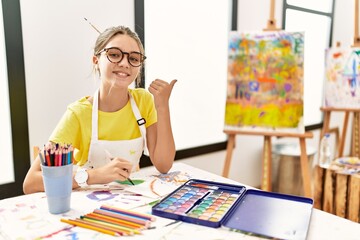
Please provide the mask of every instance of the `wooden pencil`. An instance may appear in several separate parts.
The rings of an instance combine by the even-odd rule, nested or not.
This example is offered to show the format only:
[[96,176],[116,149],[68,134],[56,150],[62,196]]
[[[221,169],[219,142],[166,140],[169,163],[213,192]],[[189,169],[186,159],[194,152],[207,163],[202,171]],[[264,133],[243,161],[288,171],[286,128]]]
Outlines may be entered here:
[[141,224],[135,223],[120,219],[96,213],[89,213],[84,216],[100,220],[106,221],[117,224],[122,224],[122,225],[134,228],[140,229],[144,229],[145,227],[145,226]]
[[95,209],[94,212],[97,213],[102,214],[108,216],[114,217],[120,219],[126,220],[132,222],[138,223],[144,225],[145,227],[149,227],[150,223],[150,221],[134,217],[125,214],[117,213],[112,211],[99,209]]
[[46,166],[46,163],[44,157],[43,158],[42,154],[40,150],[38,154],[39,155],[41,163],[43,166]]
[[71,164],[72,162],[71,155],[72,151],[70,146],[67,150],[67,164]]
[[122,232],[127,235],[140,234],[142,233],[138,230],[138,229],[126,227],[120,225],[115,223],[112,223],[100,220],[82,216],[81,219],[83,221],[92,223],[96,224],[100,226],[105,226],[112,229],[112,230]]
[[46,150],[45,152],[45,157],[47,164],[47,166],[52,166],[51,160],[48,152]]
[[157,220],[156,219],[154,216],[146,214],[136,212],[128,210],[122,209],[115,207],[111,206],[103,205],[99,208],[102,209],[113,211],[119,213],[128,214],[126,215],[134,216],[148,220],[153,221]]
[[61,222],[67,223],[73,225],[88,229],[100,232],[106,234],[114,236],[122,236],[117,232],[108,230],[103,228],[92,226],[90,224],[86,224],[75,220],[61,219]]
[[135,234],[133,232],[121,229],[120,228],[116,226],[112,226],[110,225],[104,224],[98,221],[94,221],[82,219],[77,218],[76,221],[96,227],[103,228],[107,230],[116,232],[117,233],[122,236],[126,236],[133,235]]

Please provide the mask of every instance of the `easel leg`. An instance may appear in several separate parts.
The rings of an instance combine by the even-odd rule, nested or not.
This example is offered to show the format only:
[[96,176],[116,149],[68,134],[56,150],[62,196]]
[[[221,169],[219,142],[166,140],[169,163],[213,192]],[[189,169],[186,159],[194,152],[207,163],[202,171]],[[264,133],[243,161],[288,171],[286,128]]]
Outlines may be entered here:
[[353,133],[352,137],[351,156],[356,157],[360,157],[360,145],[359,147],[360,141],[360,113],[356,112],[354,112],[353,125]]
[[321,131],[320,140],[320,142],[322,138],[329,130],[330,119],[331,113],[330,111],[324,111],[323,127]]
[[262,167],[262,178],[261,189],[267,191],[271,191],[272,186],[271,173],[272,158],[271,153],[271,137],[269,136],[264,136],[263,158]]
[[300,138],[300,144],[301,154],[300,158],[301,162],[301,166],[303,185],[304,193],[305,197],[310,197],[312,196],[311,191],[311,185],[310,180],[309,167],[307,154],[306,149],[305,138]]
[[225,162],[223,170],[222,176],[227,178],[229,174],[229,170],[232,158],[232,154],[235,143],[235,135],[233,134],[231,134],[229,135],[228,136],[227,150],[226,155]]
[[347,129],[348,125],[349,113],[347,110],[345,113],[342,132],[340,139],[340,143],[338,151],[338,157],[344,156],[343,155],[344,148],[346,137]]

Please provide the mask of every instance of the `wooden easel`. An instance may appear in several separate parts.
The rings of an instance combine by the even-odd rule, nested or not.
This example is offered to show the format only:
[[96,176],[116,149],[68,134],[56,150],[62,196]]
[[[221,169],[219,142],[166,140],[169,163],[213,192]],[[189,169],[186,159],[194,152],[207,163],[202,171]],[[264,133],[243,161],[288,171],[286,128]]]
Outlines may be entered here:
[[350,113],[353,113],[352,132],[351,152],[350,154],[351,156],[360,158],[360,108],[358,109],[333,108],[327,107],[323,107],[319,109],[324,112],[324,116],[323,127],[321,131],[320,139],[327,133],[329,132],[330,118],[332,112],[344,112],[344,116],[343,127],[342,132],[339,139],[339,145],[337,151],[336,157],[342,157],[344,152],[344,148],[345,144],[348,125],[349,117]]
[[359,0],[355,0],[355,8],[354,25],[354,36],[353,47],[360,47],[360,43],[359,26]]
[[[320,108],[324,113],[324,118],[323,127],[321,133],[320,140],[329,130],[331,112],[343,112],[345,113],[343,125],[342,133],[340,137],[340,141],[337,153],[337,157],[343,156],[343,154],[345,143],[349,117],[350,113],[353,113],[352,132],[351,152],[351,156],[360,158],[360,105],[358,109],[337,108],[329,107],[324,107]],[[355,0],[355,4],[354,31],[354,39],[352,47],[360,47],[359,23],[359,0]]]
[[[311,132],[303,133],[286,133],[264,132],[237,131],[229,131],[225,130],[224,133],[228,135],[227,151],[222,175],[225,177],[228,177],[232,156],[233,149],[235,145],[235,136],[239,134],[248,135],[255,135],[264,136],[263,154],[262,165],[262,173],[261,188],[262,190],[271,191],[271,182],[272,154],[271,137],[292,137],[299,138],[301,154],[300,158],[301,160],[301,166],[302,176],[304,191],[305,196],[311,197],[311,191],[310,176],[308,164],[308,159],[307,155],[306,150],[305,138],[312,138],[313,136]],[[274,12],[275,0],[271,0],[270,9],[270,17],[267,23],[267,28],[263,29],[265,31],[276,31],[282,30],[276,27],[276,21],[274,17]]]
[[269,0],[271,1],[270,6],[270,14],[269,14],[270,16],[268,21],[267,22],[267,27],[262,30],[264,31],[277,31],[282,29],[276,27],[276,19],[274,17],[275,9],[274,11],[275,7],[275,0]]
[[299,133],[286,133],[264,132],[258,132],[236,131],[229,131],[225,130],[224,133],[228,135],[228,140],[227,149],[224,167],[222,176],[228,177],[232,156],[233,149],[235,145],[235,136],[239,134],[248,135],[253,135],[264,136],[263,154],[262,165],[262,172],[261,189],[267,191],[271,191],[271,185],[272,181],[271,177],[272,173],[272,154],[271,137],[284,137],[299,138],[301,155],[300,155],[302,178],[303,182],[304,194],[307,197],[311,197],[311,185],[309,169],[308,162],[308,155],[307,157],[305,138],[312,138],[313,134],[311,132]]

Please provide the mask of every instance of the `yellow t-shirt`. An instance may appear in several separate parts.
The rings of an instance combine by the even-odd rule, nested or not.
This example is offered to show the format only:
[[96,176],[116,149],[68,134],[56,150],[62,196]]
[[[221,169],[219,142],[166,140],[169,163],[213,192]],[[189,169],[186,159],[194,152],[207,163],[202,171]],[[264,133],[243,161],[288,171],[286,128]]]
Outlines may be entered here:
[[[87,162],[91,136],[92,118],[92,104],[88,101],[88,97],[84,97],[69,105],[68,106],[66,111],[51,135],[49,140],[56,143],[68,144],[72,144],[75,149],[74,154],[75,161],[80,163],[81,166]],[[115,112],[106,112],[98,111],[98,134],[100,140],[128,140],[137,138],[141,136],[140,130],[132,110],[130,102],[129,100],[125,107]],[[152,95],[144,89],[140,88],[135,89],[129,89],[130,94],[132,95],[139,109],[141,115],[146,121],[145,126],[146,128],[157,122],[157,116]]]

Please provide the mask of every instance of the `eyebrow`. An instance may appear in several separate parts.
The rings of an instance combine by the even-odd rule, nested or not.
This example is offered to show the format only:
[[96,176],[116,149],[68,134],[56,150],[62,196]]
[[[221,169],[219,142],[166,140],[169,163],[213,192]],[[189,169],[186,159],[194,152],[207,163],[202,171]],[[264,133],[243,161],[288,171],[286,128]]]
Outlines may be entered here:
[[139,51],[125,51],[122,49],[118,47],[107,47],[103,48],[106,49],[115,48],[127,53],[137,53],[144,54]]

